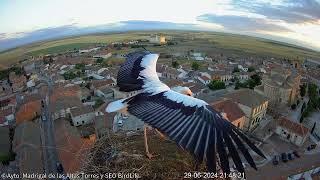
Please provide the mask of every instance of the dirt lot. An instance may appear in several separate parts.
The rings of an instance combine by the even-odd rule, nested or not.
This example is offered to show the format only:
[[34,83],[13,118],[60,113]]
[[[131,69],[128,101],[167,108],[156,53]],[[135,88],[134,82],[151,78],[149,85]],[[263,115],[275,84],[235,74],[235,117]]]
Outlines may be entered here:
[[94,139],[81,138],[79,133],[76,127],[70,125],[70,123],[64,119],[59,119],[55,121],[55,135],[56,147],[58,152],[59,158],[63,165],[66,172],[69,173],[77,172],[85,160],[86,154],[92,146],[94,142]]

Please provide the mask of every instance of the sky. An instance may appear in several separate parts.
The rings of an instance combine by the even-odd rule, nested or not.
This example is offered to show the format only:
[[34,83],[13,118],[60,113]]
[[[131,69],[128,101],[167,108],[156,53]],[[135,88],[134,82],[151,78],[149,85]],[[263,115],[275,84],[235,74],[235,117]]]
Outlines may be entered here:
[[252,0],[248,1],[240,0],[112,0],[81,0],[0,0],[0,50],[3,50],[36,41],[67,36],[99,32],[116,31],[160,29],[177,29],[218,31],[242,34],[263,37],[286,42],[310,48],[320,51],[320,0]]

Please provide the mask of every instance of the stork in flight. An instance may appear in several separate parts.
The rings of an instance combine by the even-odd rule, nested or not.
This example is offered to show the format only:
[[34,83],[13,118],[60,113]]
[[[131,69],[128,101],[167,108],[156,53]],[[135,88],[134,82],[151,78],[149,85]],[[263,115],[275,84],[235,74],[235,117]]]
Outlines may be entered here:
[[[206,162],[207,170],[211,172],[216,172],[218,162],[223,172],[230,173],[229,156],[232,159],[238,172],[244,172],[243,164],[240,155],[240,151],[251,167],[257,170],[255,163],[249,151],[250,148],[257,154],[265,158],[264,154],[236,127],[228,121],[218,112],[209,105],[205,101],[192,97],[192,93],[188,87],[179,87],[173,90],[159,80],[156,71],[156,65],[159,55],[151,53],[147,51],[137,51],[127,55],[126,61],[121,67],[118,73],[117,82],[120,91],[130,92],[139,90],[140,91],[137,95],[110,103],[106,108],[106,112],[117,112],[128,113],[135,116],[170,139],[176,142],[179,146],[192,154],[199,163]],[[144,128],[145,132],[145,143],[147,156],[152,157],[148,148],[146,133],[146,128]]]

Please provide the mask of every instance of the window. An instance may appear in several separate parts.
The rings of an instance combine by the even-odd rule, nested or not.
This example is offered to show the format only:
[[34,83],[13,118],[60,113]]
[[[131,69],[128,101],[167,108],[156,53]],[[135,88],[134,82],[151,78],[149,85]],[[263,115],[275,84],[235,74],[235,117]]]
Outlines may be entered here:
[[82,124],[84,124],[84,121],[82,121]]

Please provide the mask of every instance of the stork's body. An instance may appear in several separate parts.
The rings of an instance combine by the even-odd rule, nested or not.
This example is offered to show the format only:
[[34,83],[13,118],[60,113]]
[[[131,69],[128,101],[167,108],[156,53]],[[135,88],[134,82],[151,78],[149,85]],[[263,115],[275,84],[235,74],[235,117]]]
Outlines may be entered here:
[[[128,53],[127,60],[121,67],[118,74],[117,83],[121,91],[127,92],[141,90],[141,93],[129,98],[120,100],[110,103],[106,109],[107,112],[125,111],[139,118],[152,127],[174,141],[181,147],[191,153],[196,159],[200,163],[206,160],[208,171],[215,172],[217,159],[218,159],[222,169],[226,173],[230,173],[230,168],[228,155],[231,157],[236,167],[239,172],[244,172],[244,168],[238,150],[242,153],[244,157],[251,166],[256,169],[255,164],[248,150],[248,147],[261,156],[265,157],[261,151],[238,129],[229,122],[225,120],[221,114],[213,109],[205,102],[192,96],[190,89],[183,87],[179,87],[171,90],[168,86],[162,83],[159,79],[156,72],[156,62],[159,56],[158,54],[152,54],[146,51],[141,52]],[[153,157],[148,148],[147,141],[147,127],[144,128],[146,151],[149,158]]]

